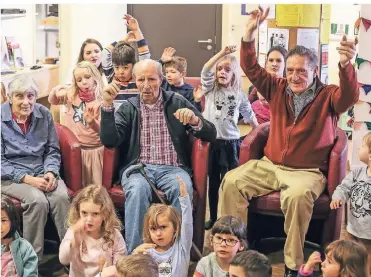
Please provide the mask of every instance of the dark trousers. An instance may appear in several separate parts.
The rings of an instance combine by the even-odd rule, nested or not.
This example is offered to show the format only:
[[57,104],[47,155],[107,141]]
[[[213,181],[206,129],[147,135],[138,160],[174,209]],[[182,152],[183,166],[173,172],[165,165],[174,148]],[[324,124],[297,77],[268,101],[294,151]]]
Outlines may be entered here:
[[233,169],[238,166],[238,162],[240,147],[240,139],[232,140],[227,140],[217,139],[216,141],[210,144],[209,163],[208,167],[209,183],[209,188],[208,192],[210,213],[210,220],[216,221],[217,217],[218,197],[218,193],[221,182],[228,171]]

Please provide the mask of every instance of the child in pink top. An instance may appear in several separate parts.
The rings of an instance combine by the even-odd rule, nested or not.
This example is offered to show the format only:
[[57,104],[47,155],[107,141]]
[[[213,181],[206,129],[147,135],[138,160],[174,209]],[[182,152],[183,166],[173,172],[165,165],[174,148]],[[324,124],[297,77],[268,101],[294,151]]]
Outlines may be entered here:
[[77,64],[73,72],[73,83],[71,88],[62,88],[59,90],[53,90],[49,96],[49,102],[54,105],[59,105],[63,104],[67,105],[66,117],[66,126],[71,129],[81,144],[82,154],[82,177],[84,186],[91,184],[102,184],[103,158],[104,148],[101,143],[99,135],[100,123],[100,100],[104,85],[99,71],[94,64],[84,61]]
[[70,277],[93,277],[97,276],[106,277],[113,277],[117,274],[115,265],[118,260],[127,254],[126,245],[123,237],[120,232],[122,228],[121,223],[116,214],[112,201],[105,188],[100,185],[90,185],[81,190],[74,199],[71,205],[67,220],[67,224],[69,228],[60,246],[59,255],[60,262],[65,265],[70,264]]

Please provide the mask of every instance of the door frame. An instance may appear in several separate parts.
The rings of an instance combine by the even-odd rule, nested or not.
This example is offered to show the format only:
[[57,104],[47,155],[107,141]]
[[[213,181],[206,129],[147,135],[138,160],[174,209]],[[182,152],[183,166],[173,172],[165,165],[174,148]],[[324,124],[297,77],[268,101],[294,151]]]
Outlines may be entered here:
[[[223,4],[209,4],[212,5],[216,5],[215,27],[215,32],[216,32],[214,40],[214,55],[221,50],[222,40],[222,10]],[[131,15],[133,14],[134,6],[135,5],[147,5],[145,4],[127,4],[127,13]],[[169,4],[172,5],[188,5],[186,4]]]

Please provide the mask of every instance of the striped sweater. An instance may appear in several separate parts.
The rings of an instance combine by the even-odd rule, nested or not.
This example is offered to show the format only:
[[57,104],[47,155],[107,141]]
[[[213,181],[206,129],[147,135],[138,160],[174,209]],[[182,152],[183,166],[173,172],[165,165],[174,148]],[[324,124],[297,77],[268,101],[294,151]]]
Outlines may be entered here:
[[[125,82],[120,82],[120,90],[114,102],[115,108],[117,109],[119,105],[120,105],[129,98],[133,97],[139,94],[139,91],[136,85],[134,77],[130,80]],[[109,84],[113,81],[115,73],[114,72],[114,67],[112,61],[112,51],[107,47],[102,50],[102,66],[106,77]],[[148,59],[151,57],[150,52],[146,41],[147,40],[143,39],[137,42],[139,60]],[[111,45],[113,49],[116,46],[117,42],[113,42]]]

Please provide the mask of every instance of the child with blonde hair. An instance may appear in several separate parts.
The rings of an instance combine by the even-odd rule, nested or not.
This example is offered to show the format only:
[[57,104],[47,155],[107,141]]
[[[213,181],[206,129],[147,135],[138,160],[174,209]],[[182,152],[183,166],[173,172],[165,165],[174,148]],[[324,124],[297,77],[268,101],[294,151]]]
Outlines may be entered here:
[[364,165],[355,169],[344,178],[341,184],[337,186],[335,191],[332,196],[332,201],[330,204],[330,209],[337,209],[350,200],[350,211],[347,224],[347,238],[363,244],[366,248],[368,252],[369,268],[371,274],[371,131],[363,137],[361,148],[360,146],[358,153],[360,161],[364,163]]
[[240,219],[233,216],[225,216],[218,219],[213,226],[211,230],[210,241],[213,248],[214,252],[203,258],[198,262],[194,275],[194,277],[223,277],[227,276],[231,262],[238,252],[245,250],[247,247],[246,232],[247,234],[246,226]]
[[105,188],[100,185],[91,185],[86,187],[77,194],[73,200],[67,219],[67,224],[69,228],[60,246],[59,255],[60,262],[65,265],[70,264],[70,277],[92,277],[96,276],[107,277],[113,277],[117,274],[115,265],[118,260],[127,254],[125,241],[120,232],[122,228],[121,223],[117,216],[111,199]]
[[71,88],[62,88],[59,90],[53,90],[49,96],[49,102],[54,105],[67,105],[67,110],[65,116],[66,127],[67,125],[76,136],[81,145],[82,161],[82,177],[84,186],[91,184],[102,184],[103,158],[104,146],[102,146],[99,135],[100,123],[100,108],[101,94],[103,90],[103,83],[100,72],[95,65],[87,61],[83,61],[77,64],[73,72],[73,82]]
[[148,210],[144,219],[144,229],[143,227],[144,244],[138,246],[133,252],[134,254],[141,253],[148,254],[158,263],[159,276],[168,276],[187,277],[188,269],[190,258],[190,251],[192,244],[193,231],[192,212],[192,207],[190,198],[187,192],[186,186],[182,179],[177,175],[180,186],[180,193],[179,200],[181,207],[182,214],[181,217],[174,207],[161,204],[153,204]]
[[[203,68],[201,74],[201,78],[202,90],[196,91],[194,95],[196,102],[205,92],[205,108],[203,114],[204,118],[210,121],[215,125],[217,132],[217,139],[210,144],[209,165],[209,194],[210,220],[205,223],[205,229],[210,229],[217,218],[218,194],[220,184],[225,174],[238,166],[238,161],[240,145],[240,134],[238,126],[238,121],[239,113],[241,113],[245,122],[250,124],[255,128],[258,124],[257,119],[251,107],[250,103],[246,94],[242,91],[241,84],[240,66],[235,57],[231,54],[236,51],[236,46],[226,46],[206,63]],[[216,69],[215,74],[213,70],[214,65]]]
[[159,277],[158,269],[158,265],[151,256],[143,254],[134,254],[129,256],[124,257],[116,263],[116,268],[118,277]]
[[368,277],[367,258],[367,252],[363,245],[357,243],[352,241],[341,240],[337,240],[328,245],[325,251],[325,259],[322,263],[321,254],[318,252],[313,252],[309,258],[306,264],[302,265],[298,273],[298,277],[307,276],[313,276],[313,269],[317,263],[321,263],[322,277]]

